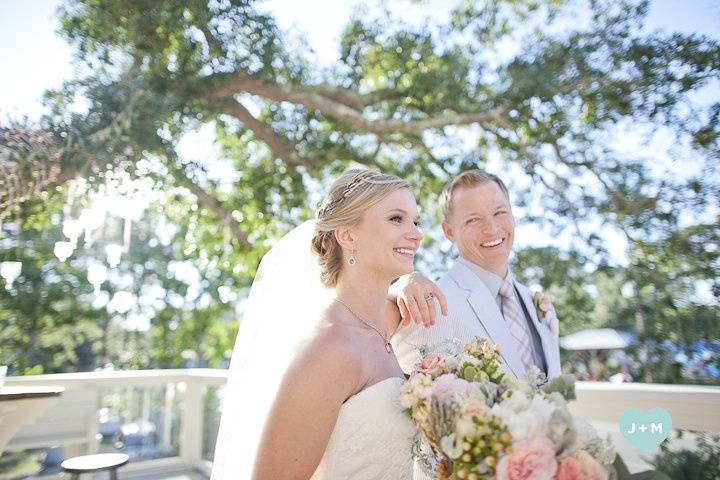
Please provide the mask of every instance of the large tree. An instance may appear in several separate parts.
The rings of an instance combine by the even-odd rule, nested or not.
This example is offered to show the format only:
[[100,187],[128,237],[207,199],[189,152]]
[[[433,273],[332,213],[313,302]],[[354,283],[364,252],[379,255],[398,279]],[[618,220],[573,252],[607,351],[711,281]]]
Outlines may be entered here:
[[[666,212],[709,200],[701,195],[717,182],[719,103],[698,108],[691,96],[720,75],[720,48],[715,40],[693,35],[642,32],[648,2],[619,1],[505,0],[462,2],[452,10],[449,23],[416,26],[386,12],[359,12],[348,21],[342,33],[339,61],[329,69],[316,68],[305,46],[280,30],[272,17],[258,10],[252,1],[134,1],[86,0],[66,2],[60,12],[62,30],[88,74],[49,95],[54,111],[47,124],[65,140],[58,182],[75,173],[92,174],[87,169],[104,162],[137,161],[145,151],[164,157],[175,184],[188,186],[201,204],[229,226],[239,247],[249,247],[249,229],[231,227],[233,210],[250,200],[258,213],[271,211],[278,195],[289,206],[302,204],[306,178],[319,178],[353,161],[400,173],[416,184],[421,193],[433,192],[451,173],[483,163],[494,153],[523,170],[532,180],[532,195],[541,197],[551,219],[579,224],[596,215],[613,223],[633,240],[645,235]],[[655,159],[620,155],[613,147],[619,128],[642,124],[685,143],[690,160],[708,163],[702,177],[678,180],[651,174]],[[197,165],[180,164],[173,148],[180,136],[211,120],[217,123],[218,139],[242,176],[238,188],[223,199],[210,185],[199,185]],[[587,19],[572,26],[564,10],[585,12]],[[88,101],[88,111],[78,114],[71,106],[78,95]],[[502,41],[519,46],[514,56],[499,48]],[[566,27],[561,33],[547,33],[552,21]]]
[[[98,186],[109,171],[122,169],[133,175],[151,175],[157,187],[174,193],[164,203],[165,213],[182,227],[175,241],[205,271],[213,269],[247,286],[261,255],[278,235],[311,215],[319,192],[331,176],[355,162],[397,174],[411,181],[431,223],[437,221],[436,197],[444,182],[463,169],[491,165],[511,179],[513,198],[524,218],[544,225],[555,235],[571,230],[584,246],[582,262],[616,265],[598,232],[607,227],[621,233],[628,245],[628,263],[622,280],[637,293],[632,311],[641,319],[646,316],[650,284],[660,275],[664,296],[691,287],[699,280],[711,283],[717,306],[720,259],[708,239],[717,239],[718,178],[720,101],[698,103],[697,97],[716,91],[720,70],[720,43],[705,36],[648,31],[644,27],[648,2],[628,0],[493,0],[456,2],[442,21],[409,22],[389,10],[358,9],[342,29],[337,63],[320,67],[302,37],[280,30],[273,18],[252,1],[81,0],[65,2],[60,10],[61,32],[74,47],[80,74],[61,89],[46,94],[50,113],[38,127],[45,133],[0,151],[0,217],[14,219],[23,212],[22,203],[79,175]],[[215,125],[214,140],[222,158],[229,159],[226,183],[209,176],[203,159],[183,158],[176,147],[182,138],[208,124]],[[647,143],[669,135],[673,145],[661,158],[616,148],[623,136]],[[691,173],[673,176],[664,169],[669,160],[694,166]],[[672,272],[656,270],[655,252]],[[408,2],[407,8],[425,8],[428,2]],[[34,164],[42,164],[48,173],[38,177]],[[153,168],[137,168],[140,161],[152,160]],[[573,295],[586,303],[587,297],[577,288]],[[17,128],[4,134],[16,140]],[[443,245],[433,251],[448,254]]]

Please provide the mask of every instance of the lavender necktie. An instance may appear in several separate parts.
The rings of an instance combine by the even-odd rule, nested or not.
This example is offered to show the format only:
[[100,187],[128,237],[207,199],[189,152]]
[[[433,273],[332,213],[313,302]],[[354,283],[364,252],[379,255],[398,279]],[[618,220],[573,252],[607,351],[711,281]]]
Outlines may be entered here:
[[503,315],[507,326],[511,334],[516,341],[516,346],[525,369],[528,369],[533,363],[530,342],[530,335],[528,330],[528,326],[523,314],[522,309],[512,284],[506,280],[500,288],[499,293],[502,298],[501,302]]

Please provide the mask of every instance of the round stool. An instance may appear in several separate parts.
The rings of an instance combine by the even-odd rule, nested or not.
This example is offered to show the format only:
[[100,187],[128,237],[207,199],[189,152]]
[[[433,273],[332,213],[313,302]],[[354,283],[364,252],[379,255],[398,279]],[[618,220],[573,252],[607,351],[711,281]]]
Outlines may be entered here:
[[96,454],[73,457],[66,460],[61,463],[61,467],[64,471],[72,474],[72,480],[78,480],[80,474],[109,470],[110,480],[117,480],[117,469],[122,466],[128,463],[129,459],[128,455],[121,453],[107,453],[103,454]]

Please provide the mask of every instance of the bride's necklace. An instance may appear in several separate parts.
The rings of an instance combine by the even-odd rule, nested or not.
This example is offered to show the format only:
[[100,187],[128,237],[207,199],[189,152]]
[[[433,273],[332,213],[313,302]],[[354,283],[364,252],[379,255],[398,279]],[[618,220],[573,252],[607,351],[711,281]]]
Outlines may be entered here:
[[393,349],[391,344],[387,336],[385,335],[373,325],[366,321],[351,308],[350,306],[340,299],[336,297],[335,300],[341,304],[354,316],[361,322],[368,327],[375,331],[383,340],[385,344],[385,349],[389,354],[393,354]]

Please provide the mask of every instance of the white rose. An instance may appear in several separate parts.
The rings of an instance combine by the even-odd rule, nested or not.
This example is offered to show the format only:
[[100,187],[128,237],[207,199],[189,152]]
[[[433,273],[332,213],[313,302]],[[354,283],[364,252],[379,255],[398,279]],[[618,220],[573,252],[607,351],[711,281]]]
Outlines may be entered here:
[[557,408],[555,405],[539,395],[529,399],[520,393],[515,393],[512,397],[503,402],[507,408],[504,419],[513,438],[517,440],[532,438],[538,436],[548,436],[548,427],[550,418],[553,412]]
[[520,441],[540,436],[546,436],[547,425],[544,419],[540,417],[537,413],[531,410],[517,413],[507,420],[508,429],[514,441]]

